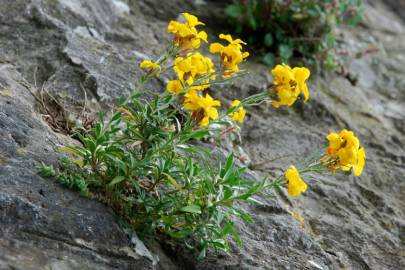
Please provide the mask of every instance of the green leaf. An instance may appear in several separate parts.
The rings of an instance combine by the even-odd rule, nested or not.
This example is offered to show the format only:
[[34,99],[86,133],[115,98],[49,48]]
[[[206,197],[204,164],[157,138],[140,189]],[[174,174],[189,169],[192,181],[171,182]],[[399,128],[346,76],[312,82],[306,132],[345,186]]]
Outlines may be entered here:
[[177,149],[181,149],[191,154],[195,154],[204,155],[208,157],[212,155],[212,151],[211,153],[210,150],[203,147],[198,146],[196,145],[184,144],[180,144],[176,146]]
[[198,205],[187,205],[189,206],[182,207],[180,210],[180,211],[190,213],[199,214],[203,213],[201,211],[201,207]]
[[114,177],[112,181],[108,184],[109,186],[113,186],[121,182],[127,178],[124,176],[117,176],[115,177]]
[[229,249],[227,244],[225,240],[223,239],[216,239],[212,241],[212,245],[213,244],[215,248],[217,248],[221,250],[227,251]]
[[250,197],[246,200],[249,202],[257,205],[264,205],[266,204],[252,197]]
[[175,222],[175,221],[172,216],[161,216],[160,220],[161,218],[161,220],[165,225],[166,226],[171,226],[176,223]]
[[279,54],[283,62],[284,63],[288,63],[293,54],[291,47],[287,45],[283,44],[279,46]]
[[252,15],[251,17],[250,15],[248,20],[250,25],[253,30],[256,30],[257,26],[257,22],[255,17]]
[[269,47],[272,46],[273,42],[273,38],[271,33],[267,33],[264,37],[264,44]]
[[229,199],[233,194],[233,190],[230,188],[226,186],[224,186],[223,201],[225,201]]
[[122,114],[121,112],[116,112],[112,117],[110,121],[111,123],[116,121],[119,120]]
[[168,174],[164,173],[161,173],[166,176],[169,181],[177,190],[182,191],[182,189],[180,185],[179,185],[175,179]]
[[228,174],[229,170],[230,172],[233,167],[234,163],[234,155],[232,152],[228,157],[224,167],[221,173],[221,177],[223,177]]
[[192,233],[192,230],[188,229],[183,229],[185,230],[182,230],[174,232],[168,232],[168,235],[173,238],[178,239],[182,239],[186,237]]
[[239,234],[236,229],[233,229],[232,232],[232,234],[238,246],[242,246],[242,241]]
[[198,130],[193,132],[192,131],[189,135],[190,140],[191,138],[196,139],[198,140],[203,138],[209,134],[208,130],[204,129],[200,129],[202,130]]
[[232,222],[230,222],[226,224],[222,230],[221,235],[221,236],[225,236],[230,233],[234,230],[234,227]]
[[205,258],[206,256],[206,254],[208,246],[205,242],[204,245],[203,244],[202,249],[199,254],[197,258],[199,260],[201,260]]
[[241,210],[233,208],[232,211],[233,209],[233,214],[235,214],[237,216],[241,217],[244,221],[249,222],[251,222],[253,220],[251,216]]
[[274,57],[273,53],[267,53],[263,56],[262,61],[263,63],[270,67],[274,66]]
[[238,4],[230,4],[232,5],[228,5],[225,9],[225,13],[230,17],[235,19],[241,16],[243,11],[242,12],[242,7]]
[[97,147],[96,143],[91,139],[87,138],[86,138],[85,137],[83,142],[88,150],[92,153],[94,153]]

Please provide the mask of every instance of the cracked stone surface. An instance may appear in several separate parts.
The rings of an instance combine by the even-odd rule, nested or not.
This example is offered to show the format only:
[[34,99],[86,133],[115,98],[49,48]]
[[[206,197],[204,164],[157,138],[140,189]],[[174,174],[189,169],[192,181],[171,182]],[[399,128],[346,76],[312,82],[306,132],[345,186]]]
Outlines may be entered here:
[[[55,163],[59,155],[56,147],[73,141],[64,135],[53,132],[39,114],[37,102],[30,92],[42,88],[66,102],[65,106],[76,118],[85,101],[96,109],[109,109],[117,97],[128,95],[136,85],[136,78],[141,74],[136,62],[163,51],[169,37],[166,32],[166,22],[184,11],[195,12],[205,21],[209,32],[216,32],[221,26],[221,1],[178,1],[136,0],[0,0],[0,269],[325,269],[405,269],[405,68],[405,16],[397,1],[370,1],[366,3],[365,20],[359,27],[339,30],[339,37],[347,52],[346,69],[358,78],[355,86],[341,75],[332,73],[312,78],[310,83],[311,97],[309,102],[296,104],[293,108],[276,110],[265,105],[249,110],[243,129],[243,149],[250,156],[251,177],[277,174],[325,144],[324,136],[329,132],[347,128],[355,131],[367,152],[367,165],[361,177],[339,174],[314,176],[306,193],[297,199],[291,199],[282,191],[265,207],[240,205],[252,214],[254,222],[236,224],[244,242],[243,248],[234,246],[232,255],[210,253],[206,260],[199,262],[182,249],[170,247],[164,243],[145,244],[159,262],[154,264],[143,247],[141,252],[120,227],[112,211],[98,202],[83,198],[78,194],[38,175],[35,166],[38,162]],[[259,92],[272,82],[267,68],[252,61],[245,64],[253,73],[226,89],[217,89],[216,94],[224,102]],[[163,76],[147,86],[154,91],[162,91],[167,78]]]

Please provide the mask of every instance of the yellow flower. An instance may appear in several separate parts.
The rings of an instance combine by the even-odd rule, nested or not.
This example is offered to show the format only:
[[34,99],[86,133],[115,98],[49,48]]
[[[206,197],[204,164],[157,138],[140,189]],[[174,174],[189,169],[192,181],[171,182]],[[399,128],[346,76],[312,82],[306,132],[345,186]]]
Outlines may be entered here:
[[242,52],[242,44],[246,46],[246,43],[239,39],[232,40],[231,35],[219,34],[219,38],[223,39],[229,42],[229,43],[226,47],[219,43],[214,43],[210,45],[210,52],[214,54],[219,54],[221,59],[221,66],[225,73],[224,78],[229,77],[233,73],[235,73],[239,71],[238,63],[239,65],[243,60],[249,56],[249,52]]
[[360,147],[359,141],[352,131],[344,129],[339,133],[331,133],[326,137],[329,142],[329,145],[326,150],[326,155],[320,161],[331,170],[334,171],[340,169],[347,171],[353,169],[354,174],[357,176],[361,175],[364,167],[365,163],[366,156],[364,148]]
[[[243,107],[239,107],[237,110],[231,113],[230,114],[232,120],[237,121],[240,123],[243,123],[244,118],[246,114],[246,112]],[[238,107],[240,105],[240,101],[238,100],[234,100],[231,104],[231,108],[236,107]]]
[[304,67],[294,67],[292,70],[293,73],[296,81],[298,90],[302,93],[304,97],[304,101],[307,101],[309,98],[309,90],[306,84],[306,80],[309,78],[310,74],[310,70]]
[[201,97],[196,91],[190,90],[184,96],[184,100],[183,105],[186,110],[193,111],[198,111],[200,108],[199,103],[199,99],[200,101]]
[[206,32],[202,31],[198,32],[195,26],[201,25],[205,25],[199,21],[197,17],[188,13],[182,13],[183,17],[185,18],[185,22],[183,23],[176,21],[170,21],[167,30],[170,33],[174,34],[174,44],[175,46],[185,50],[199,48],[201,41],[207,42],[207,36]]
[[[176,57],[174,64],[174,69],[180,81],[190,86],[194,83],[194,81],[204,76],[211,74],[215,72],[214,65],[211,59],[202,55],[203,54],[196,52],[198,53],[191,53],[184,57]],[[193,86],[192,89],[197,90],[203,90],[209,87],[209,81],[216,78],[212,76],[207,78],[203,82],[199,82],[199,84],[206,83],[206,85]]]
[[365,165],[365,162],[366,156],[364,148],[360,148],[357,154],[357,163],[353,164],[353,171],[355,176],[360,176],[362,173],[363,169]]
[[167,91],[173,94],[178,94],[183,90],[183,86],[181,82],[178,80],[172,80],[168,82],[167,87]]
[[195,120],[199,121],[200,126],[207,126],[209,123],[209,119],[214,119],[212,120],[218,119],[218,112],[216,108],[221,105],[219,100],[214,100],[208,93],[204,97],[200,96],[195,90],[191,90],[184,95],[184,101],[183,105],[185,109],[191,111]]
[[288,65],[282,64],[283,65],[278,65],[272,70],[272,74],[274,79],[273,83],[274,87],[274,91],[278,99],[274,101],[272,101],[272,105],[277,108],[281,106],[291,106],[297,99],[300,93],[302,93],[306,102],[309,97],[309,91],[306,82],[310,75],[309,69],[302,67],[295,67],[292,69]]
[[157,71],[159,73],[161,71],[161,67],[158,63],[148,60],[143,60],[140,64],[139,66],[140,68],[148,71],[148,72],[152,72]]
[[295,167],[296,166],[291,165],[289,169],[285,172],[285,178],[287,179],[288,183],[287,182],[288,194],[291,196],[298,196],[300,195],[307,190],[307,185],[301,178],[298,171]]

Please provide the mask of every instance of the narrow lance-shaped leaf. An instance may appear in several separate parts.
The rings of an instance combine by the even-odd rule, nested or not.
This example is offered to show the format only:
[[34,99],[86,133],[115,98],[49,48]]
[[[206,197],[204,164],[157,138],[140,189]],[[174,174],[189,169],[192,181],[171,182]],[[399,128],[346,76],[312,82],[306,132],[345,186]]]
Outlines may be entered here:
[[187,205],[189,206],[182,207],[180,210],[183,212],[185,212],[197,214],[201,214],[201,207],[197,205]]
[[108,184],[109,186],[113,186],[121,182],[127,178],[124,176],[117,176],[115,177],[114,177],[112,181]]

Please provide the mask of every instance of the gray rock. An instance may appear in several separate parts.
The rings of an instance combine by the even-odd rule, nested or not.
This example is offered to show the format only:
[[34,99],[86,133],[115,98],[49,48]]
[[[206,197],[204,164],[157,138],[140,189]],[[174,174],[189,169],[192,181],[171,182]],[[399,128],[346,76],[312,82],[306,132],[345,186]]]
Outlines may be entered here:
[[34,100],[29,91],[22,86],[23,78],[13,65],[3,64],[0,68],[1,91],[8,91],[6,97],[2,96],[0,100],[0,202],[0,263],[1,269],[132,269],[138,267],[144,269],[152,269],[152,262],[135,252],[127,236],[117,224],[113,213],[101,204],[81,197],[77,194],[64,188],[50,180],[39,177],[35,166],[37,162],[53,163],[57,157],[55,146],[67,143],[66,138],[59,138],[51,132],[33,108]]

